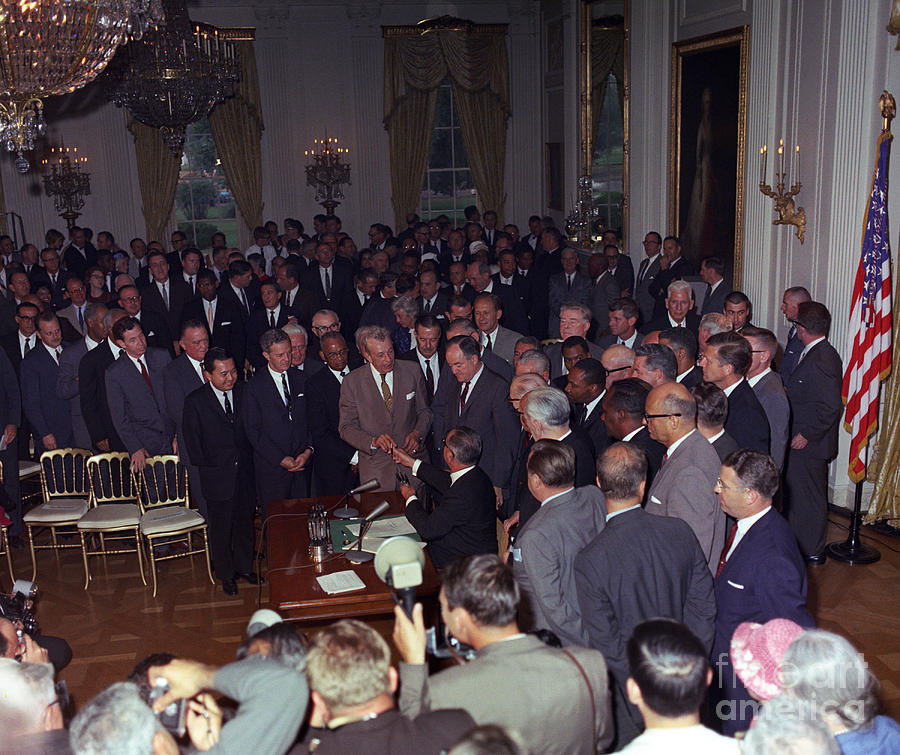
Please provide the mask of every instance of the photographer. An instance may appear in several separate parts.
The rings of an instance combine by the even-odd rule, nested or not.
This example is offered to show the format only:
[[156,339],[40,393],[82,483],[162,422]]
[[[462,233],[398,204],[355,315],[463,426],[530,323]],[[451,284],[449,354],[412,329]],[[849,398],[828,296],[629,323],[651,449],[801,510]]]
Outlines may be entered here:
[[[32,613],[37,587],[32,583],[17,580],[13,588],[15,592],[12,596],[0,591],[0,657],[33,662],[51,662],[57,674],[67,666],[72,657],[72,649],[63,638],[37,634],[37,624]],[[18,589],[22,585],[30,587],[28,597]]]
[[[64,754],[70,752],[68,732],[63,728],[63,717],[55,686],[52,667],[44,662],[19,662],[0,657],[0,755],[50,752]],[[26,635],[27,648],[22,656],[46,656],[46,651],[40,648]],[[3,641],[7,641],[7,626],[3,632]]]

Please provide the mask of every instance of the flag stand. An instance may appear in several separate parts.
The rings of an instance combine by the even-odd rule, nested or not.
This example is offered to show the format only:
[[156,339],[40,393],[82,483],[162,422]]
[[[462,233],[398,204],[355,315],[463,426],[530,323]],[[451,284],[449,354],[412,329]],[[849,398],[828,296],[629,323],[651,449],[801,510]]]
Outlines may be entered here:
[[863,480],[856,483],[853,509],[848,537],[845,541],[841,542],[836,541],[827,545],[825,550],[829,558],[853,565],[863,565],[877,562],[881,558],[881,554],[875,547],[861,542],[860,537],[860,531],[862,516],[861,507]]

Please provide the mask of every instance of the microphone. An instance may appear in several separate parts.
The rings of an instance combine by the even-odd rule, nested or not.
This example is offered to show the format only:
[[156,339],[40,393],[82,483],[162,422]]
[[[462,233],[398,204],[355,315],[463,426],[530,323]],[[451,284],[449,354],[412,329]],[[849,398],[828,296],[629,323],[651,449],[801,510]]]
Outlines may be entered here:
[[[352,563],[362,563],[370,561],[374,558],[374,554],[362,550],[362,544],[367,530],[373,520],[381,514],[388,510],[390,504],[386,501],[383,501],[364,518],[360,524],[360,529],[358,538],[356,543],[350,545],[348,549],[345,553],[345,558]],[[355,544],[356,550],[350,550]]]
[[374,478],[356,487],[350,491],[348,495],[353,495],[366,492],[373,490],[379,486],[379,482],[377,478]]

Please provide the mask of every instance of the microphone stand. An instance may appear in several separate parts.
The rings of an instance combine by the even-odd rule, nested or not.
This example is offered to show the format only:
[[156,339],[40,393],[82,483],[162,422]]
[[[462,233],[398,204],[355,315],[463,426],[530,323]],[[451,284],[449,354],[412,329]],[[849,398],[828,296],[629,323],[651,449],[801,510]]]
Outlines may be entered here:
[[341,500],[342,506],[332,512],[334,517],[338,519],[351,519],[359,516],[359,512],[356,508],[350,507],[347,504],[349,501],[350,492],[346,492]]
[[374,553],[362,550],[363,540],[368,530],[371,526],[374,520],[370,520],[362,524],[355,550],[347,551],[345,555],[346,559],[351,563],[359,564],[368,562],[374,559]]

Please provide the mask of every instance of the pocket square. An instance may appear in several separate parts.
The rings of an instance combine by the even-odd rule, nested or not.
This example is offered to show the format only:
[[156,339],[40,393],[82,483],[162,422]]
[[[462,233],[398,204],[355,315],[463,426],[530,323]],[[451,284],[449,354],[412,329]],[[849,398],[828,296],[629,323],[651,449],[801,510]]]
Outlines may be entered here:
[[412,391],[406,395],[406,400],[408,400],[412,399],[415,395],[415,391]]
[[146,333],[146,337],[150,337],[155,336],[155,332],[151,331],[150,331]]
[[296,398],[299,398],[304,397],[304,393],[301,392],[296,394]]
[[662,502],[654,496],[650,496],[650,501],[660,505],[662,505]]
[[220,322],[220,326],[227,326],[232,324],[232,322],[230,321],[226,321],[221,323]]
[[743,585],[740,585],[727,579],[727,583],[733,587],[741,590],[745,589]]

